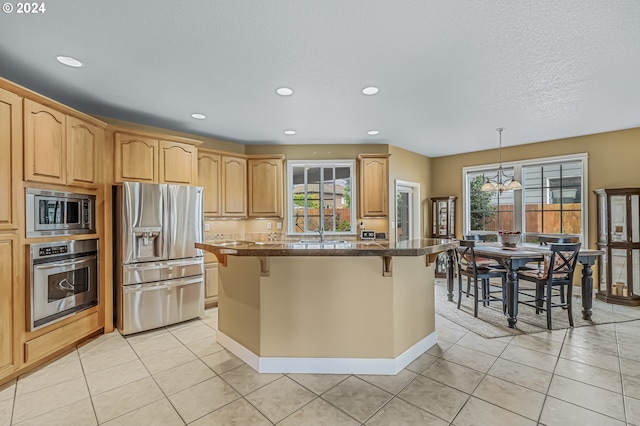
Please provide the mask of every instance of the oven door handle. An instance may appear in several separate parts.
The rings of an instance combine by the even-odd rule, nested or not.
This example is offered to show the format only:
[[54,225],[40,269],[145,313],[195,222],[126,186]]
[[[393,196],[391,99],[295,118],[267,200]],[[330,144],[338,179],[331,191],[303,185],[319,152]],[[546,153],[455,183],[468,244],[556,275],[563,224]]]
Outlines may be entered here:
[[49,264],[43,264],[34,266],[38,269],[50,269],[64,267],[73,266],[95,260],[97,259],[96,254],[91,256],[83,257],[79,259],[69,262]]

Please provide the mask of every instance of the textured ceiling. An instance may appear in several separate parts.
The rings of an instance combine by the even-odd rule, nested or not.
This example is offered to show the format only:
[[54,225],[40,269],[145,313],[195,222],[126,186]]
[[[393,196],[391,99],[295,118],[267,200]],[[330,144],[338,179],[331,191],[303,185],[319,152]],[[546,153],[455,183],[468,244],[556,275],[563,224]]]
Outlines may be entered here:
[[[59,0],[45,3],[46,12],[39,14],[0,14],[0,75],[85,112],[248,144],[389,143],[432,157],[498,147],[497,127],[505,127],[502,145],[507,146],[635,127],[640,127],[640,0],[427,1],[367,0],[185,0]],[[86,65],[78,69],[63,66],[54,59],[59,55],[73,56]],[[274,93],[280,85],[294,88],[294,95],[282,98]],[[363,96],[362,87],[375,84],[381,91],[376,96]],[[196,111],[209,117],[199,122],[189,116]],[[296,129],[296,136],[283,135],[284,129]],[[367,136],[367,130],[380,130],[378,136]]]

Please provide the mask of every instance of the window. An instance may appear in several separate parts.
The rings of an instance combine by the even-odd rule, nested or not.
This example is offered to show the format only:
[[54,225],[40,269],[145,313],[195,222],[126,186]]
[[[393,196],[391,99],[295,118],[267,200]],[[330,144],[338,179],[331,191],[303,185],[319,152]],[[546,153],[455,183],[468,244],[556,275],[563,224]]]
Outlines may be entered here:
[[[495,176],[497,169],[467,173],[467,178],[468,182],[469,200],[469,231],[465,235],[473,232],[480,233],[491,232],[495,233],[499,230],[515,230],[514,192],[504,192],[501,194],[497,192],[481,192],[480,188],[486,180],[486,176]],[[512,177],[514,172],[513,169],[505,168],[504,171],[507,176]]]
[[326,234],[353,234],[356,230],[355,222],[357,218],[355,210],[355,204],[350,200],[355,199],[354,160],[312,161],[288,161],[288,232],[292,234],[314,234],[322,228]]
[[579,236],[582,241],[586,241],[586,214],[587,208],[585,200],[587,160],[587,154],[529,160],[518,163],[502,164],[507,176],[514,176],[523,184],[522,191],[488,192],[481,192],[480,187],[487,176],[495,176],[497,166],[468,167],[463,169],[463,174],[465,186],[464,197],[465,234],[494,234],[499,230],[514,230],[523,232],[525,242],[537,243],[539,235],[568,234]]

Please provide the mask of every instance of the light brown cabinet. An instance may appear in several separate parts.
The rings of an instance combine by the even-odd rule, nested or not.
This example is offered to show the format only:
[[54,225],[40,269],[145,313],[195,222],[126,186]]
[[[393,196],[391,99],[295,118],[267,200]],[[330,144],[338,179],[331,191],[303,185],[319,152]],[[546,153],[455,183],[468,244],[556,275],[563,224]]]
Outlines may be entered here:
[[198,186],[203,187],[204,199],[203,198],[204,214],[207,216],[219,216],[221,212],[220,209],[220,181],[221,165],[220,167],[221,157],[219,154],[199,150],[198,155]]
[[14,320],[20,312],[24,313],[24,310],[20,310],[18,301],[14,299],[14,286],[17,285],[16,278],[16,237],[11,235],[0,235],[0,296],[0,338],[0,379],[8,376],[15,371],[19,362],[19,355],[14,337]]
[[247,160],[244,158],[222,155],[221,158],[221,215],[229,217],[247,217]]
[[171,183],[187,185],[195,185],[198,180],[197,171],[197,148],[193,145],[163,140],[159,140],[159,183]]
[[141,136],[121,133],[115,133],[114,178],[115,182],[134,181],[152,183],[158,183],[158,178],[157,160],[158,158],[158,140]]
[[204,187],[204,210],[205,216],[214,217],[247,217],[247,160],[244,158],[201,149],[198,153],[198,185]]
[[45,106],[25,98],[24,103],[24,142],[25,180],[30,181],[65,185],[66,176],[66,118],[65,114],[54,109]]
[[204,267],[205,271],[205,307],[209,307],[217,305],[218,297],[218,262],[213,262],[211,263],[205,263]]
[[114,182],[132,181],[152,183],[172,183],[188,185],[195,185],[198,180],[197,167],[197,147],[191,144],[166,140],[160,140],[152,137],[128,133],[116,132],[114,138]]
[[279,157],[277,158],[249,158],[248,163],[248,213],[250,217],[275,217],[280,218],[283,214],[283,159]]
[[40,104],[29,99],[24,99],[24,156],[25,180],[36,182],[94,188],[99,184],[99,168],[97,163],[98,155],[104,139],[103,129],[87,122]]
[[103,129],[71,116],[67,116],[67,142],[66,169],[67,173],[66,180],[67,185],[86,187],[96,187],[99,182],[99,166],[97,161],[102,148],[104,137]]
[[388,165],[388,154],[363,154],[358,156],[359,186],[359,209],[360,217],[364,218],[373,217],[388,217],[389,200]]
[[20,191],[19,186],[22,179],[21,155],[22,151],[22,98],[10,92],[0,89],[0,207],[0,230],[11,230],[18,229],[19,224],[18,215],[18,195]]

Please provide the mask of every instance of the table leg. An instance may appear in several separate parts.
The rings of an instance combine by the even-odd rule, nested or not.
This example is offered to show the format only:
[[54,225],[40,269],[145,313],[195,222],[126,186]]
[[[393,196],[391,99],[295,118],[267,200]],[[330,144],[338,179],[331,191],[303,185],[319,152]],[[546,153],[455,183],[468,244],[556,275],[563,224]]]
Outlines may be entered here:
[[507,261],[505,265],[507,269],[506,277],[507,293],[506,295],[507,299],[507,312],[508,328],[516,328],[518,308],[518,289],[517,268],[513,268],[512,261]]
[[593,300],[593,276],[592,266],[596,259],[594,255],[593,257],[579,258],[579,260],[583,267],[582,270],[581,288],[582,298],[582,317],[586,320],[591,320]]
[[454,253],[452,249],[447,252],[447,301],[453,301],[454,279],[454,262],[455,264]]

